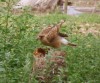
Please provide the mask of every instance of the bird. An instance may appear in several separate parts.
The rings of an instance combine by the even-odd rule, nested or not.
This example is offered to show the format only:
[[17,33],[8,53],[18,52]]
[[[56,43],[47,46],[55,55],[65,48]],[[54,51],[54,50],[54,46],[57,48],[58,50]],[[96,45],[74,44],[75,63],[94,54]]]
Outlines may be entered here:
[[69,37],[67,36],[69,35],[59,32],[59,30],[64,22],[66,21],[62,20],[59,22],[59,23],[53,26],[49,26],[46,28],[45,28],[38,34],[37,39],[41,41],[42,43],[42,44],[55,48],[59,48],[63,45],[65,45],[76,46],[76,45],[69,42],[65,37]]

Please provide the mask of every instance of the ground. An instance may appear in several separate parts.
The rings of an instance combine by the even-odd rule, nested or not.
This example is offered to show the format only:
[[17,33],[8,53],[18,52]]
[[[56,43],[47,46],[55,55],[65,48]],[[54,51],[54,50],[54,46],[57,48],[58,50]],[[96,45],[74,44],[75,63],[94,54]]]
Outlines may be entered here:
[[[62,19],[63,19],[66,21],[62,27],[61,30],[61,32],[67,33],[69,36],[68,40],[77,44],[77,47],[73,48],[68,46],[63,46],[62,45],[61,50],[67,51],[66,62],[68,66],[64,69],[67,73],[68,76],[67,81],[69,83],[99,83],[100,81],[100,50],[99,52],[100,46],[100,15],[94,14],[83,14],[77,17],[71,16],[65,14],[57,13],[56,12],[51,14],[37,14],[39,15],[30,14],[30,13],[26,11],[23,13],[19,15],[18,15],[11,13],[8,9],[10,8],[1,7],[2,11],[1,9],[0,16],[0,83],[28,83],[30,74],[31,73],[32,65],[34,61],[33,55],[33,51],[37,48],[42,47],[46,47],[39,42],[41,41],[37,41],[36,38],[37,35],[42,28],[50,24],[54,24],[58,22]],[[51,79],[51,83],[56,82],[56,83],[60,82],[60,83],[64,82],[66,83],[65,79],[62,78],[64,74],[62,69],[60,69],[62,72],[62,76],[56,76],[52,81]],[[38,83],[38,80],[33,77],[33,80],[31,80],[35,83]],[[92,28],[93,32],[88,30],[91,30]],[[84,31],[85,29],[85,33]]]

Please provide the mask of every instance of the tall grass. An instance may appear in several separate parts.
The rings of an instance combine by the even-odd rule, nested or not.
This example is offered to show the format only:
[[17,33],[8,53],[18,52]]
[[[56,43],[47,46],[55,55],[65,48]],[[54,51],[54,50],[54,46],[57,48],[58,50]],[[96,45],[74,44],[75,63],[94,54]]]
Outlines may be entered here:
[[[56,78],[55,77],[55,82],[60,83],[85,83],[99,83],[100,81],[100,50],[99,52],[100,46],[100,38],[99,36],[95,38],[92,34],[90,34],[87,36],[83,35],[79,33],[75,34],[74,33],[72,30],[75,28],[77,28],[78,24],[85,23],[92,23],[90,24],[100,23],[100,16],[98,15],[91,15],[85,14],[78,17],[68,16],[64,14],[59,14],[57,13],[45,15],[39,15],[31,14],[27,12],[25,12],[19,15],[11,13],[9,9],[10,8],[9,3],[7,7],[1,7],[2,11],[0,13],[1,14],[0,17],[0,83],[28,83],[30,74],[31,72],[33,61],[34,61],[33,56],[33,52],[35,48],[43,46],[40,42],[36,40],[36,37],[38,33],[43,27],[48,25],[50,24],[54,24],[62,19],[65,19],[66,21],[66,25],[65,23],[61,29],[61,32],[64,32],[69,34],[69,40],[72,42],[78,43],[76,48],[72,48],[68,46],[63,46],[61,49],[67,52],[66,61],[68,65],[65,69],[68,73],[67,72],[68,77],[68,81],[64,82],[61,76]],[[32,83],[38,83],[38,80],[37,80],[33,77]]]

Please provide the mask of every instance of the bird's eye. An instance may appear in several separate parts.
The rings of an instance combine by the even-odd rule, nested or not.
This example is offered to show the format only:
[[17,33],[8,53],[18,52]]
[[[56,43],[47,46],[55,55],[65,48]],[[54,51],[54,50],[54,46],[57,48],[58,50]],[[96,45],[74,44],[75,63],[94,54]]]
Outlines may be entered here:
[[41,35],[41,36],[38,37],[42,39],[43,37],[45,37]]

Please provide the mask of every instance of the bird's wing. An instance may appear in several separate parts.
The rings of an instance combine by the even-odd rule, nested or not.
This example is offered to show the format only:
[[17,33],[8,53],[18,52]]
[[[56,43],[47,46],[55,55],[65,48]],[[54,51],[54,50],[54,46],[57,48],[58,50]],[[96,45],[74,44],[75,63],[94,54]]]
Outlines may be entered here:
[[56,24],[49,32],[47,35],[47,38],[49,42],[52,42],[59,34],[59,30],[61,27],[61,25],[66,21],[62,20],[61,19],[60,23]]
[[64,22],[66,21],[62,20],[55,26],[58,28],[58,33],[59,31],[59,30]]
[[51,42],[58,36],[58,28],[56,26],[52,28],[47,35],[48,36],[46,36],[48,41]]
[[60,33],[59,31],[58,35],[62,37],[68,37],[68,35],[63,33]]
[[50,27],[42,29],[42,32],[41,30],[39,34],[38,35],[38,36],[43,35],[47,35],[52,28],[53,27]]

